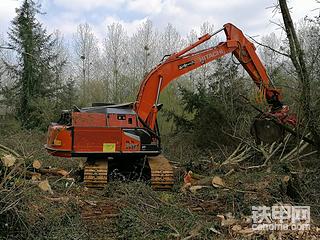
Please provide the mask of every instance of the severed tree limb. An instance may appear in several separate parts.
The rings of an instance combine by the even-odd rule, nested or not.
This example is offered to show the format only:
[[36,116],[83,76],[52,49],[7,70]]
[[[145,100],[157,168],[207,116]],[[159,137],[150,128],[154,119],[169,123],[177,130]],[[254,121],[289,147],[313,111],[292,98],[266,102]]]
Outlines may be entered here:
[[[296,153],[298,154],[302,152],[309,144],[308,142],[304,142],[304,141],[302,138],[298,145],[287,154],[283,157],[282,158],[282,154],[280,159],[279,157],[280,162],[287,160],[290,158]],[[305,135],[307,136],[306,137],[310,135],[310,133],[309,133]]]
[[280,143],[277,147],[277,148],[273,150],[274,143],[270,146],[269,155],[263,155],[265,156],[265,160],[263,164],[259,165],[251,166],[245,168],[246,170],[251,169],[255,169],[259,168],[266,167],[268,162],[278,151],[281,147],[282,147],[283,143]]
[[302,152],[309,144],[308,143],[304,143],[299,149],[298,146],[296,147],[292,150],[286,155],[281,159],[280,158],[280,162],[286,161],[292,158],[295,154],[295,153],[298,154]]
[[263,145],[260,145],[258,146],[260,151],[263,155],[265,159],[268,159],[269,157],[268,152],[267,154],[267,150],[266,152],[263,146]]
[[292,161],[297,159],[297,158],[301,159],[312,155],[318,153],[318,151],[316,150],[299,156],[296,158],[289,159],[289,161]]
[[42,174],[48,174],[52,175],[61,176],[65,177],[69,175],[70,172],[67,172],[66,170],[59,168],[47,168],[49,169],[43,168],[39,168],[41,169],[37,169],[38,172]]
[[8,152],[18,158],[21,158],[20,154],[19,154],[15,151],[14,150],[7,147],[1,144],[0,145],[0,149],[4,150],[4,151]]
[[276,142],[273,142],[270,147],[269,152],[269,154],[272,154],[275,146],[276,144]]
[[243,161],[248,158],[253,154],[249,153],[251,149],[250,146],[246,146],[241,143],[240,143],[234,152],[222,163],[221,162],[221,166],[232,163],[238,163]]
[[284,145],[280,155],[279,160],[281,159],[283,155],[286,148],[287,144],[289,140],[292,135],[290,134],[288,134],[284,139]]

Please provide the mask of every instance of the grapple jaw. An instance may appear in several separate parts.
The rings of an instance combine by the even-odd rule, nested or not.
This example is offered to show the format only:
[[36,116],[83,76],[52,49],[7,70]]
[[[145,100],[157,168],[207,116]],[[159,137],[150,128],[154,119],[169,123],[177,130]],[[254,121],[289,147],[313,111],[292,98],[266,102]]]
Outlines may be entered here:
[[251,126],[250,132],[255,138],[258,144],[262,143],[260,142],[267,143],[280,142],[284,139],[285,131],[283,125],[290,125],[293,127],[295,127],[297,123],[296,115],[292,114],[289,114],[289,107],[284,105],[279,109],[277,111],[271,112],[262,113],[255,117]]
[[258,115],[253,121],[250,131],[251,133],[254,137],[257,143],[260,144],[261,142],[269,144],[275,142],[280,142],[283,140],[285,131],[281,125],[276,123],[273,119],[266,117],[262,115]]

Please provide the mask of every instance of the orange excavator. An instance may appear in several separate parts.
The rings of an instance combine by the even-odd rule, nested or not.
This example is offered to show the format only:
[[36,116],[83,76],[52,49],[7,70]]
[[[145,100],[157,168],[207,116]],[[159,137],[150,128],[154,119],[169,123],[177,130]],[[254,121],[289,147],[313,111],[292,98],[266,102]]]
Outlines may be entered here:
[[[258,140],[270,139],[270,135],[273,131],[274,141],[281,137],[283,131],[281,124],[295,125],[295,119],[289,115],[287,106],[282,104],[280,91],[273,87],[264,67],[256,53],[254,45],[245,37],[241,30],[230,23],[226,23],[221,29],[212,34],[205,34],[194,43],[180,51],[170,55],[152,70],[141,83],[136,101],[132,103],[115,105],[111,104],[81,108],[76,107],[72,110],[63,111],[60,120],[56,123],[52,123],[49,127],[46,148],[51,155],[62,157],[86,157],[87,161],[84,168],[84,184],[89,187],[104,187],[108,179],[108,170],[109,162],[142,161],[149,166],[152,189],[170,189],[173,185],[173,170],[168,160],[161,154],[160,135],[157,120],[157,115],[162,106],[159,102],[159,96],[169,83],[181,76],[229,53],[234,55],[248,73],[258,88],[260,96],[265,98],[271,109],[255,120],[252,131]],[[196,47],[205,42],[221,31],[225,32],[226,40],[217,45],[203,50],[195,51]],[[278,124],[273,124],[275,118]]]

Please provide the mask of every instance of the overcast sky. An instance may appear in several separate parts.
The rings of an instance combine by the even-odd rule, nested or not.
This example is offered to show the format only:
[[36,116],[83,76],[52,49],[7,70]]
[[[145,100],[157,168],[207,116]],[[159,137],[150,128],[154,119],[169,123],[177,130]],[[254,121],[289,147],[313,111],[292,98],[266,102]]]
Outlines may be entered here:
[[[276,0],[38,0],[42,5],[42,10],[47,13],[40,18],[45,27],[50,31],[57,29],[63,33],[65,38],[69,38],[76,30],[77,25],[81,23],[87,22],[92,25],[99,39],[103,39],[106,30],[106,26],[114,22],[121,22],[129,34],[132,34],[141,23],[147,19],[152,20],[156,28],[163,29],[168,23],[172,23],[183,36],[188,33],[193,29],[197,30],[203,22],[208,21],[213,24],[217,29],[227,22],[231,22],[240,28],[247,34],[252,36],[263,35],[277,30],[277,26],[270,21],[278,21],[280,16],[272,11],[272,7]],[[319,14],[319,10],[320,4],[313,0],[289,0],[288,2],[295,22],[307,16],[311,17]],[[21,0],[0,0],[0,33],[3,34],[7,32],[10,22],[15,15],[15,8],[21,4]]]

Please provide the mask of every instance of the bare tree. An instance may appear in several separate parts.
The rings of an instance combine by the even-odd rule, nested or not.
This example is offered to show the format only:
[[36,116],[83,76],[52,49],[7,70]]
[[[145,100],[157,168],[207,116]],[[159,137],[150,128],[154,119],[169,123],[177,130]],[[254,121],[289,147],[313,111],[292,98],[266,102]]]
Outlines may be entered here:
[[[209,82],[209,75],[213,74],[216,63],[215,61],[212,62],[204,65],[200,68],[188,74],[189,80],[192,83],[193,89],[196,89],[198,83],[205,85],[203,86],[208,86]],[[208,33],[210,33],[209,34],[214,32],[214,25],[209,23],[210,22],[205,22],[200,26],[200,30],[198,33],[194,30],[190,30],[192,31],[187,35],[188,44],[190,44],[198,40],[198,36],[199,37]],[[213,38],[194,49],[194,51],[196,51],[209,48],[214,46],[217,44],[218,40],[215,36]]]
[[76,77],[80,80],[82,93],[81,94],[81,104],[88,104],[93,98],[93,94],[90,88],[90,83],[95,77],[96,72],[92,70],[97,63],[98,65],[99,57],[98,41],[91,28],[89,24],[85,23],[79,25],[76,33],[74,36],[74,49],[75,53],[74,60],[74,64],[76,72]]
[[176,29],[172,24],[168,23],[160,37],[161,41],[159,44],[159,50],[162,56],[169,54],[171,54],[179,50],[185,45],[185,41],[184,40]]
[[274,51],[271,49],[277,49],[281,44],[281,39],[274,33],[272,33],[261,37],[261,42],[262,44],[270,47],[271,48],[259,48],[259,54],[267,69],[268,69],[268,74],[273,75],[275,71],[279,68],[279,66],[283,60],[284,60],[282,55],[278,54]]
[[16,79],[12,71],[16,63],[15,56],[15,54],[12,48],[10,48],[4,39],[4,38],[1,34],[0,37],[0,87],[7,86],[13,87],[12,86],[13,84]]
[[279,4],[282,15],[286,33],[289,42],[290,52],[290,58],[295,68],[301,84],[301,104],[305,119],[305,121],[308,125],[308,127],[313,136],[314,140],[320,149],[320,138],[319,127],[317,124],[316,117],[311,107],[311,94],[310,81],[311,83],[310,75],[308,71],[305,59],[304,52],[302,48],[295,29],[289,10],[287,4],[286,0],[279,0]]
[[[163,59],[167,56],[182,49],[185,45],[185,41],[178,32],[173,25],[169,23],[164,30],[165,31],[160,34],[160,40],[159,44],[158,51],[160,55],[159,57]],[[174,82],[168,86],[171,88],[174,93],[177,89],[177,82]]]
[[105,79],[108,88],[110,100],[116,102],[123,102],[126,95],[126,90],[128,87],[126,83],[126,79],[125,74],[128,63],[127,56],[127,36],[125,31],[123,27],[120,23],[113,23],[107,27],[107,34],[104,45],[105,51],[104,56],[106,67],[106,71],[108,74]]
[[[158,50],[161,58],[165,59],[165,56],[167,56],[182,49],[186,45],[184,40],[179,33],[173,25],[169,23],[167,25],[162,33],[160,33],[160,40]],[[179,81],[174,81],[166,88],[164,92],[161,93],[160,100],[162,104],[164,104],[166,110],[168,110],[171,112],[178,112],[181,108],[179,102],[178,93],[179,95],[178,87]],[[159,121],[159,126],[162,132],[166,133],[166,131],[171,132],[174,126],[173,121],[165,121]],[[162,114],[161,112],[158,119],[162,119]],[[185,83],[184,78],[180,83]]]
[[160,56],[159,57],[158,38],[158,33],[154,30],[152,20],[147,20],[138,28],[137,32],[133,35],[131,43],[132,43],[131,47],[133,48],[131,54],[133,58],[131,61],[135,61],[139,64],[134,67],[138,67],[140,74],[140,78],[143,78],[156,64],[159,60]]
[[161,61],[161,56],[159,48],[159,34],[155,30],[151,21],[148,20],[142,24],[128,41],[127,70],[127,80],[131,90],[130,91],[129,100],[135,100],[138,89],[141,82],[149,71]]

